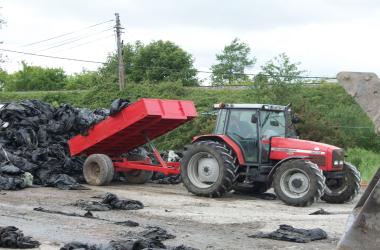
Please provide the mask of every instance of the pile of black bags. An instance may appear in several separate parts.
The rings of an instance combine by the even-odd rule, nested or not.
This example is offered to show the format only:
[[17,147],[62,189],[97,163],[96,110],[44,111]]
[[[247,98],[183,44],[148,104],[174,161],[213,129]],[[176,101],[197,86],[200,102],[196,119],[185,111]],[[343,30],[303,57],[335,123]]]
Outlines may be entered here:
[[[18,190],[34,184],[36,185],[51,186],[63,189],[81,189],[84,187],[77,183],[83,181],[82,168],[84,159],[77,157],[70,157],[67,142],[70,138],[78,134],[86,135],[87,131],[94,125],[107,117],[111,112],[106,109],[98,109],[94,111],[84,108],[75,108],[68,104],[63,104],[56,108],[49,104],[36,100],[24,100],[26,101],[15,102],[4,104],[0,109],[0,190]],[[113,114],[116,113],[129,104],[127,100],[118,99],[113,102],[111,106]]]

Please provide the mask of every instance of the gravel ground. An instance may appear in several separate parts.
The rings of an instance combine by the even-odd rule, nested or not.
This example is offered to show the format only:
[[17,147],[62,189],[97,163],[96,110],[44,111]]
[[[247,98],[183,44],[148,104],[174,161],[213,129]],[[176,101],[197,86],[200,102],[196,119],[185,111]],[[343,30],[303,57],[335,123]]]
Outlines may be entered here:
[[[105,243],[113,239],[122,239],[125,231],[141,231],[145,225],[159,225],[178,237],[163,243],[172,246],[183,244],[201,249],[333,249],[344,231],[346,219],[357,199],[353,202],[341,205],[327,204],[323,202],[314,203],[311,207],[301,208],[287,206],[278,200],[272,201],[231,193],[223,198],[215,199],[197,197],[188,193],[182,185],[160,185],[156,184],[134,185],[115,184],[107,187],[97,187],[89,186],[92,190],[66,191],[50,188],[29,188],[24,190],[11,192],[0,192],[0,226],[6,226],[11,225],[19,227],[25,234],[33,237],[43,243],[40,249],[57,249],[62,244],[73,240],[92,243]],[[132,220],[141,223],[139,227],[132,228],[113,224],[109,222],[91,219],[44,213],[33,211],[33,207],[39,207],[70,212],[84,213],[84,211],[68,204],[80,199],[90,200],[92,196],[106,193],[111,192],[116,194],[121,198],[137,199],[143,202],[146,206],[143,210],[94,212],[95,216],[115,221]],[[329,235],[328,239],[304,244],[278,241],[266,239],[254,239],[246,237],[259,231],[273,231],[281,224],[289,224],[295,227],[307,229],[317,227],[324,229]],[[321,208],[335,214],[327,215],[307,215]]]

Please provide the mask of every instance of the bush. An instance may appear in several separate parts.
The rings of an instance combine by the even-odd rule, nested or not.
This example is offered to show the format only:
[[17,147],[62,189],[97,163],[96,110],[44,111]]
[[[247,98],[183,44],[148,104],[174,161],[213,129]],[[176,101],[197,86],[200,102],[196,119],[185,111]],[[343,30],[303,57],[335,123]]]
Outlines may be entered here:
[[338,84],[324,84],[317,86],[292,85],[282,91],[273,91],[272,87],[256,85],[246,89],[209,89],[193,87],[184,87],[180,82],[169,82],[158,84],[128,84],[125,90],[120,92],[116,84],[104,82],[102,85],[98,85],[88,91],[10,92],[0,92],[0,101],[6,101],[28,99],[38,99],[56,104],[67,102],[79,107],[97,108],[102,107],[108,108],[113,100],[117,98],[129,98],[132,102],[145,97],[156,98],[193,100],[196,105],[199,117],[156,140],[159,149],[180,149],[191,141],[192,136],[213,132],[215,117],[203,114],[213,110],[212,105],[216,103],[269,103],[285,105],[292,102],[295,110],[303,121],[297,125],[297,129],[302,139],[324,142],[344,148],[360,148],[380,153],[380,138],[375,134],[371,121],[351,97]]
[[347,161],[352,163],[354,165],[360,170],[362,177],[362,179],[369,182],[379,167],[380,165],[380,154],[378,153],[360,148],[349,148],[346,153],[347,153],[348,157],[347,156]]

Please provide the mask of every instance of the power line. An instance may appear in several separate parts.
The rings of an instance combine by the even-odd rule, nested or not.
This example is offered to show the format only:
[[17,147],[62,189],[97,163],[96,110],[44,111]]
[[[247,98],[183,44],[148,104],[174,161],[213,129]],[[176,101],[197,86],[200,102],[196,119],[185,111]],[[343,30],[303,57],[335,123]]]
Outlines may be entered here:
[[115,21],[113,20],[109,20],[107,21],[102,22],[92,25],[88,26],[78,30],[66,33],[56,36],[45,39],[31,43],[23,45],[22,47],[26,47],[31,46],[36,44],[41,43],[52,40],[58,38],[62,37],[79,32],[80,31],[88,29],[104,24]]
[[39,54],[26,52],[11,50],[5,49],[1,49],[0,47],[0,51],[2,51],[14,53],[23,54],[27,55],[43,57],[57,59],[66,60],[82,62],[93,63],[101,64],[105,64],[105,62],[94,61],[81,59],[71,58],[62,57],[46,55]]
[[90,41],[83,43],[67,48],[64,49],[59,51],[55,52],[56,53],[72,49],[83,46],[89,44],[96,42],[112,37],[114,37],[113,33],[112,35],[110,35],[98,38],[95,40]]
[[59,47],[72,43],[85,39],[89,37],[91,37],[98,34],[103,33],[110,30],[113,30],[113,27],[102,31],[90,34],[89,35],[76,37],[76,40],[75,38],[67,39],[58,43],[55,44],[57,45],[54,45],[45,49],[44,49],[37,51],[37,53],[40,52],[49,50],[55,48]]

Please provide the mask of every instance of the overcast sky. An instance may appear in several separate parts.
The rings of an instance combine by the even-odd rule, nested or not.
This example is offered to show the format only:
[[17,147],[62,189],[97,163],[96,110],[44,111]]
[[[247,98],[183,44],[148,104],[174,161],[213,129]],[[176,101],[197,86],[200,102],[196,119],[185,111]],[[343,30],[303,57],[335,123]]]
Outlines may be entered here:
[[[301,62],[301,66],[310,76],[334,76],[341,70],[380,72],[380,42],[380,1],[355,0],[236,0],[232,1],[222,0],[108,0],[0,0],[1,17],[7,22],[0,31],[1,48],[58,56],[98,61],[104,61],[109,53],[115,50],[115,40],[112,31],[113,22],[82,30],[81,29],[94,24],[113,19],[115,11],[119,13],[124,30],[123,39],[125,43],[140,40],[145,43],[160,39],[173,41],[194,56],[196,69],[207,70],[215,61],[215,54],[219,52],[236,37],[250,45],[253,54],[257,59],[257,64],[249,72],[257,72],[259,66],[276,55],[283,52],[289,55],[292,61]],[[100,65],[94,64],[25,56],[8,53],[2,53],[7,55],[9,61],[1,66],[11,72],[20,68],[20,61],[24,60],[34,65],[61,67],[69,73],[80,71],[84,68],[94,70]],[[81,30],[71,35],[30,46],[25,45],[47,38],[78,30]]]

